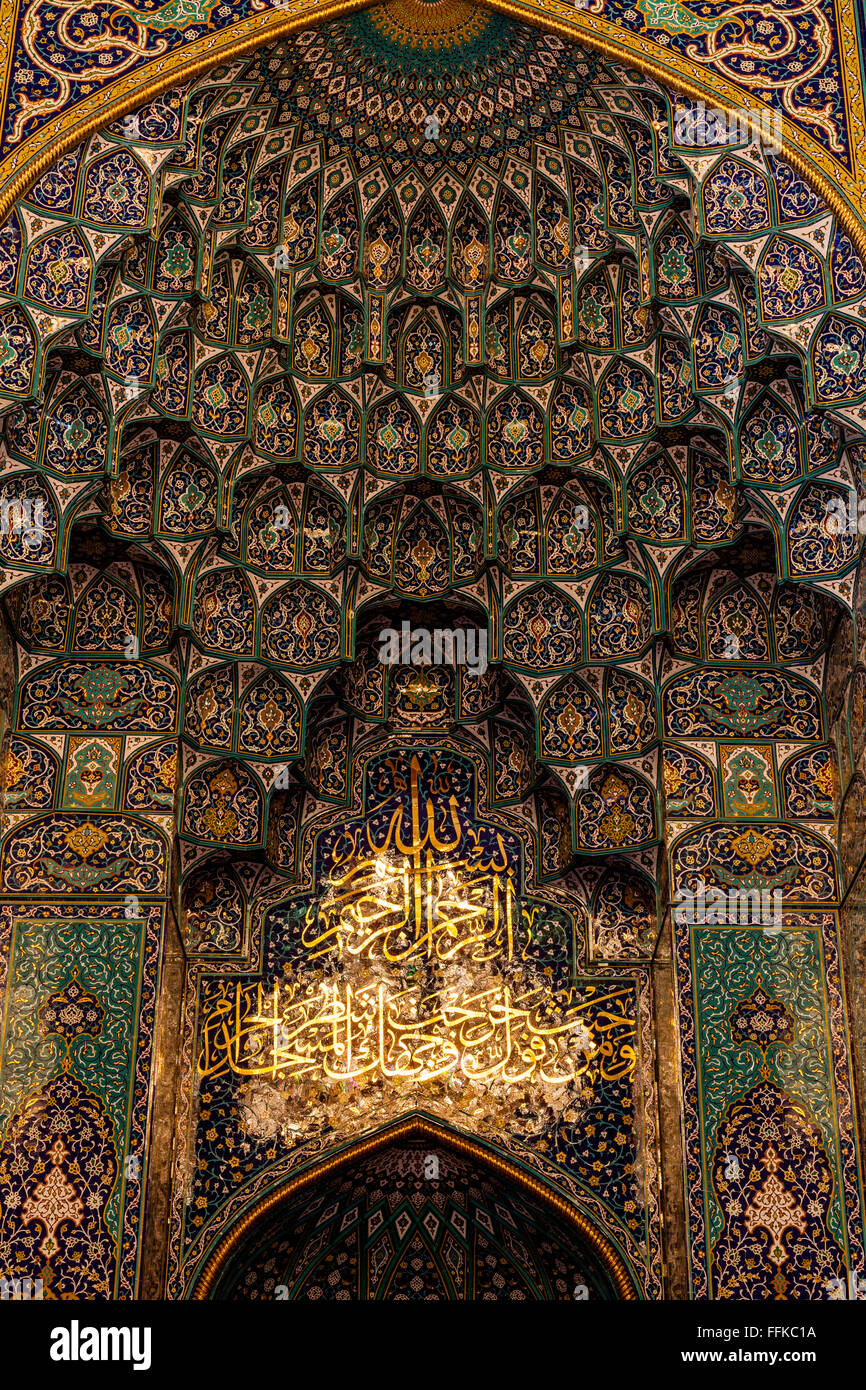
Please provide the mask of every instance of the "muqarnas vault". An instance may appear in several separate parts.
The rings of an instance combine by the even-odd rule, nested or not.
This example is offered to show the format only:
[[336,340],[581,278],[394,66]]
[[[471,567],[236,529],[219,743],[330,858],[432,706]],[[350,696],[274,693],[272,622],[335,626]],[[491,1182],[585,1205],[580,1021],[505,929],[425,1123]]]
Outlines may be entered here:
[[[35,173],[0,232],[0,579],[4,604],[0,1277],[37,1280],[51,1298],[826,1299],[865,1270],[854,1073],[862,1061],[864,640],[857,501],[866,491],[866,275],[849,227],[787,160],[748,136],[716,150],[677,143],[675,98],[655,80],[568,39],[468,3],[396,0],[289,35],[152,97]],[[486,661],[380,660],[382,631],[484,633]]]

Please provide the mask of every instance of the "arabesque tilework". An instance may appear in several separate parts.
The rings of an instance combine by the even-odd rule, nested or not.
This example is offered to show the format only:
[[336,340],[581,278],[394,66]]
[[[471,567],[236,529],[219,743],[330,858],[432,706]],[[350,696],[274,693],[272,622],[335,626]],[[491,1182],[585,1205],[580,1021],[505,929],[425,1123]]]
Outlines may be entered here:
[[[863,626],[858,508],[866,493],[866,274],[849,218],[805,180],[802,164],[742,133],[723,148],[695,149],[678,139],[678,103],[660,79],[516,16],[449,0],[398,0],[285,35],[147,99],[38,170],[0,231],[0,585],[16,678],[3,745],[3,1029],[0,1062],[0,1272],[41,1278],[54,1296],[131,1297],[139,1290],[148,1187],[170,1183],[167,1296],[261,1296],[274,1249],[298,1291],[320,1286],[293,1246],[326,1199],[342,1211],[354,1182],[367,1203],[382,1173],[414,1191],[411,1158],[350,1153],[411,1112],[446,1130],[440,1206],[394,1217],[379,1241],[352,1221],[321,1248],[355,1296],[389,1297],[415,1280],[424,1225],[439,1296],[487,1296],[490,1241],[502,1251],[496,1288],[555,1298],[576,1279],[603,1296],[661,1297],[676,1241],[698,1299],[819,1299],[864,1266],[863,1220],[841,914],[863,835]],[[840,85],[843,9],[780,15],[774,31],[827,52],[781,82],[718,15],[648,4],[618,18],[765,95],[844,171],[858,167],[853,119]],[[124,74],[239,18],[230,6],[117,12],[103,80],[88,76],[95,40],[85,11],[43,2],[22,78],[5,137],[23,151],[34,129]],[[659,1113],[652,964],[673,910],[681,1114]],[[161,950],[176,921],[185,953],[180,1054],[176,1095],[156,1076]],[[444,1234],[484,1153],[507,1166],[501,1213]],[[662,1231],[660,1152],[683,1131],[688,1228]],[[345,1149],[346,1174],[274,1214],[275,1194]],[[531,1183],[565,1203],[575,1246],[557,1226],[542,1243]],[[78,46],[62,92],[49,45],[61,18]],[[155,1108],[177,1104],[174,1153],[149,1144]],[[229,1257],[235,1232],[269,1211],[256,1239]],[[758,35],[756,12],[739,6],[737,22]],[[520,1256],[496,1223],[523,1231]]]

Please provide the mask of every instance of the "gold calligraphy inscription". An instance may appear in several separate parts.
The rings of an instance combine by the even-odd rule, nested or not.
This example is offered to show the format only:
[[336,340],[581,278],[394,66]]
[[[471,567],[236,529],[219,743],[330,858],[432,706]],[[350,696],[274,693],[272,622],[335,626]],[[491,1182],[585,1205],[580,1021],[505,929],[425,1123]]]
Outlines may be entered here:
[[474,827],[462,823],[455,795],[437,803],[429,796],[421,799],[419,759],[413,755],[410,764],[411,837],[405,839],[402,831],[403,805],[397,805],[378,840],[369,822],[351,832],[343,857],[336,853],[326,894],[309,909],[302,940],[311,958],[327,953],[369,960],[377,956],[394,963],[436,959],[447,962],[462,954],[477,962],[514,957],[516,889],[503,838],[497,833],[495,851],[485,850]]
[[306,957],[270,988],[259,982],[219,981],[208,986],[198,1067],[201,1077],[266,1077],[305,1084],[395,1080],[430,1081],[460,1073],[475,1085],[569,1086],[592,1069],[612,1081],[634,1071],[636,1038],[628,984],[552,989],[528,954],[541,908],[521,909],[504,835],[495,829],[485,836],[461,814],[458,802],[441,770],[424,779],[418,755],[412,755],[405,791],[374,806],[363,826],[352,826],[333,853],[326,891],[306,912],[301,938]]
[[448,987],[426,997],[418,987],[391,993],[381,979],[359,986],[333,979],[277,985],[269,992],[260,984],[220,981],[204,1024],[198,1071],[203,1078],[230,1074],[290,1079],[356,1080],[363,1076],[427,1081],[459,1071],[473,1082],[571,1084],[596,1063],[606,1081],[632,1075],[635,1063],[635,1022],[629,1015],[630,989],[626,986],[598,991],[593,985],[575,1002],[575,990],[557,994],[540,987],[514,990],[508,982],[494,982],[483,988],[465,991]]

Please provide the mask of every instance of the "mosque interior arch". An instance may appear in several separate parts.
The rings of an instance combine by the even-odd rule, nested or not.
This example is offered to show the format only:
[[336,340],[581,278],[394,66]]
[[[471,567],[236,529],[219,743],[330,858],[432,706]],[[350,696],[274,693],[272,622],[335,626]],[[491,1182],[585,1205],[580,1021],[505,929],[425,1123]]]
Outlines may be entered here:
[[[218,1297],[563,1299],[584,1285],[600,1298],[817,1299],[866,1262],[858,1146],[864,946],[861,866],[866,724],[860,513],[866,492],[866,276],[855,219],[820,193],[798,159],[752,135],[708,147],[683,140],[678,89],[571,36],[462,0],[393,0],[291,31],[144,99],[38,169],[0,229],[0,593],[4,617],[0,973],[0,1243],[11,1277],[39,1278],[55,1298]],[[421,1127],[362,1154],[352,1150],[410,1117]]]

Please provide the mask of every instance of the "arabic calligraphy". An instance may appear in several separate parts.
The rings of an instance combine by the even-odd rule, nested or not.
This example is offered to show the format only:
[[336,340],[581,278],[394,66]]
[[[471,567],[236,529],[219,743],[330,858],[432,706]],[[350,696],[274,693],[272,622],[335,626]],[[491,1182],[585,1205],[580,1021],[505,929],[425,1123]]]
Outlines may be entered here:
[[373,790],[363,821],[337,826],[318,869],[325,892],[308,907],[295,937],[300,952],[266,980],[210,980],[204,985],[202,1030],[198,1066],[201,1077],[269,1078],[307,1097],[344,1086],[400,1089],[406,1083],[435,1083],[499,1093],[532,1086],[535,1096],[553,1089],[562,1099],[587,1072],[615,1081],[632,1074],[637,1056],[630,985],[572,984],[557,960],[539,979],[536,952],[544,931],[537,904],[522,905],[518,895],[519,847],[506,828],[476,822],[460,779],[434,757],[412,754],[405,761],[384,763],[369,778]]
[[339,977],[302,984],[291,981],[268,992],[261,983],[218,982],[204,1026],[198,1069],[203,1078],[231,1074],[285,1079],[348,1081],[367,1076],[377,1080],[396,1078],[429,1081],[458,1071],[471,1082],[570,1085],[597,1063],[603,1079],[616,1080],[632,1073],[635,1063],[635,1024],[628,1016],[628,992],[615,988],[599,998],[592,992],[582,999],[498,980],[480,982],[481,987],[463,991],[450,988],[426,996],[418,986],[391,993],[383,980],[375,978],[359,985]]
[[336,849],[327,893],[308,910],[302,941],[311,958],[327,953],[368,959],[378,956],[395,963],[425,959],[452,960],[459,954],[478,962],[515,956],[516,890],[514,872],[500,834],[492,851],[481,844],[473,827],[462,824],[458,802],[453,793],[438,800],[421,796],[419,759],[413,756],[410,766],[411,835],[404,835],[402,801],[390,812],[384,833],[377,833],[371,821],[353,831],[342,854]]

